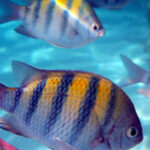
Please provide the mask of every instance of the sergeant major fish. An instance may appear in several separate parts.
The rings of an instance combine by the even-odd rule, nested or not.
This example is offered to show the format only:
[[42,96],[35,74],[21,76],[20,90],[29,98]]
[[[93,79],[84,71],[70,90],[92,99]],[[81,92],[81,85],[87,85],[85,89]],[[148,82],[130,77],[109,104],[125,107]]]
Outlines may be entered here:
[[85,0],[89,2],[91,6],[96,7],[103,7],[112,9],[116,9],[121,8],[125,6],[131,1],[133,0]]
[[8,0],[1,0],[0,5],[4,13],[0,17],[0,23],[4,23],[8,21],[15,20],[19,20],[23,22],[23,24],[16,28],[15,31],[22,34],[35,38],[39,38],[44,40],[52,44],[60,47],[69,48],[73,48],[82,46],[91,42],[104,35],[104,30],[94,11],[86,1],[82,0],[30,0],[30,3],[26,6],[20,6],[11,2]]
[[13,61],[13,65],[14,74],[21,86],[17,88],[13,88],[7,87],[1,84],[0,87],[0,108],[8,112],[11,116],[1,119],[1,128],[26,137],[36,140],[50,148],[56,150],[124,150],[132,147],[142,141],[143,137],[142,128],[134,107],[129,97],[118,87],[110,81],[101,76],[87,72],[75,71],[62,71],[40,70],[23,63],[17,61]]

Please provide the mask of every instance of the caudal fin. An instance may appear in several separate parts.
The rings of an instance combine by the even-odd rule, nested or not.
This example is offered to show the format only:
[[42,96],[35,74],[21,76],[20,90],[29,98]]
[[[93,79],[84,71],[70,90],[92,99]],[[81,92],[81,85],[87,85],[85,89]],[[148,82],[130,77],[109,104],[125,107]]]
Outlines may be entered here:
[[10,21],[19,19],[18,18],[18,15],[19,5],[15,4],[12,2],[8,0],[0,0],[0,24]]
[[124,65],[128,72],[128,76],[118,84],[120,85],[118,86],[122,87],[129,86],[129,85],[141,82],[143,82],[144,76],[146,75],[147,71],[146,71],[139,66],[137,65],[133,62],[127,57],[124,55],[120,55],[121,59],[123,63],[123,65]]

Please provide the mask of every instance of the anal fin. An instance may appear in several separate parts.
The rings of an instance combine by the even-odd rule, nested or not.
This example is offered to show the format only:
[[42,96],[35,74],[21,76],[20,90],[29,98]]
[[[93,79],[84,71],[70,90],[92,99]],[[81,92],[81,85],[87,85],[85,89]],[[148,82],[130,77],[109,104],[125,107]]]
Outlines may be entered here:
[[55,140],[55,146],[54,150],[76,150],[76,149],[72,147],[72,146],[68,144],[63,142],[60,138],[56,137]]
[[26,27],[25,25],[21,25],[15,29],[16,32],[20,34],[22,34],[29,37],[37,39],[37,37],[32,34]]
[[9,114],[5,115],[4,116],[0,118],[0,128],[2,129],[10,132],[17,135],[27,137],[25,134],[24,129],[23,131],[23,127],[22,129],[18,122],[16,118]]

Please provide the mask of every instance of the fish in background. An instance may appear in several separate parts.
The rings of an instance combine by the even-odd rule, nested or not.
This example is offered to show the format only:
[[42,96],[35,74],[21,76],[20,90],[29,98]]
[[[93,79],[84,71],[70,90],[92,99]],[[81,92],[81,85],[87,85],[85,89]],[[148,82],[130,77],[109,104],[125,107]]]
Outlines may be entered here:
[[18,61],[13,61],[12,66],[15,78],[20,85],[18,88],[7,87],[1,84],[0,87],[0,108],[8,112],[9,116],[4,116],[0,121],[0,128],[35,140],[54,150],[122,150],[131,148],[141,142],[143,138],[143,136],[141,124],[134,107],[129,97],[117,86],[110,81],[103,77],[95,74],[79,71],[63,71],[41,70]]
[[[128,72],[128,76],[124,79],[118,84],[121,88],[131,85],[138,83],[144,83],[146,86],[146,88],[142,88],[138,90],[138,92],[149,98],[150,98],[150,71],[144,70],[144,69],[137,65],[133,62],[127,57],[125,55],[121,55],[121,59],[123,63],[123,64],[127,70]],[[149,65],[150,65],[150,59],[148,59],[146,60]],[[149,67],[150,69],[150,66]]]
[[0,23],[4,23],[9,21],[16,20],[22,21],[21,25],[14,30],[19,33],[20,33],[29,37],[42,39],[54,45],[59,47],[70,48],[74,48],[82,46],[87,44],[95,40],[104,35],[105,32],[101,24],[94,11],[86,1],[82,0],[29,0],[28,6],[20,6],[8,0],[0,0],[0,12],[4,12],[0,16]]
[[0,150],[18,150],[11,145],[4,141],[5,140],[0,139]]
[[121,8],[125,6],[131,1],[133,0],[85,0],[88,1],[91,6],[96,7],[102,7],[112,9],[117,9]]

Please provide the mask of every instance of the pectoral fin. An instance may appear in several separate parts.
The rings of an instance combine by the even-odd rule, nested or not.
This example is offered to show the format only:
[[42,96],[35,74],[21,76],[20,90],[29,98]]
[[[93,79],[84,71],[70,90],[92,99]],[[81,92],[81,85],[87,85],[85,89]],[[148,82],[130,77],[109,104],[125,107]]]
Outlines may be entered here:
[[21,25],[15,29],[16,32],[20,34],[22,34],[29,37],[37,39],[37,37],[32,34],[26,27],[25,25]]

